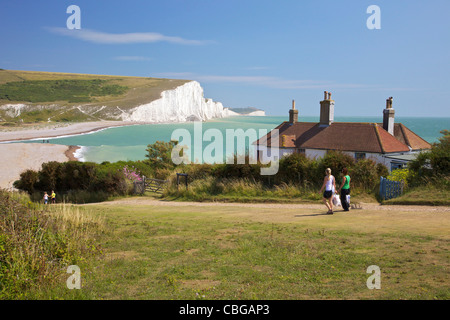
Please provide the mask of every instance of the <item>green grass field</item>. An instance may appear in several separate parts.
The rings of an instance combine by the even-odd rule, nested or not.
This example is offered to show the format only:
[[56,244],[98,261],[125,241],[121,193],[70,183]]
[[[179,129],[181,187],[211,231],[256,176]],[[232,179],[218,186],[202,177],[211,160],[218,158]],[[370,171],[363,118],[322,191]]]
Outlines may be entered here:
[[[449,265],[450,220],[448,208],[441,207],[434,210],[396,206],[378,208],[375,204],[363,210],[353,210],[348,213],[338,212],[331,216],[324,214],[325,210],[321,205],[243,204],[212,204],[164,202],[146,198],[127,198],[100,204],[80,206],[91,215],[104,217],[107,230],[101,241],[103,254],[80,265],[82,276],[82,290],[68,290],[64,284],[35,294],[36,298],[89,299],[348,299],[450,299]],[[370,275],[366,271],[370,265],[379,265],[381,272],[381,290],[368,290],[366,283]]]
[[441,206],[450,206],[449,188],[442,186],[439,187],[431,184],[426,186],[417,187],[411,190],[407,190],[404,194],[399,197],[395,198],[385,201],[386,204],[393,205],[418,205]]

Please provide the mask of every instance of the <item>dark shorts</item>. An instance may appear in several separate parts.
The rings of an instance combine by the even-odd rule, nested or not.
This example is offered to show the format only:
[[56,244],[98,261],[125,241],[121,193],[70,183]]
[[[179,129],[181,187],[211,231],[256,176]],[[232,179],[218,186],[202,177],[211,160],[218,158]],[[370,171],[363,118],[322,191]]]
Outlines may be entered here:
[[350,189],[341,189],[340,200],[341,200],[342,208],[345,210],[343,211],[348,211],[349,209],[349,203],[347,201],[347,196],[350,195]]
[[331,191],[326,191],[323,193],[323,197],[327,199],[331,198],[333,194],[333,192]]

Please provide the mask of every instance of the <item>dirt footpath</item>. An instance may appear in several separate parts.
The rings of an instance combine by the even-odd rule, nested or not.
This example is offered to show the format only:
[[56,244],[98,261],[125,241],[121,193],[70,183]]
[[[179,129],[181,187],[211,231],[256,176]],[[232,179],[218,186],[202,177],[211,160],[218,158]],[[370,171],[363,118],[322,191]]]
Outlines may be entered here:
[[[295,204],[273,203],[237,203],[215,202],[186,202],[174,201],[160,200],[152,198],[129,198],[99,203],[95,205],[133,205],[166,206],[191,206],[206,207],[210,206],[219,207],[244,207],[253,208],[276,209],[322,209],[326,211],[325,205],[321,204]],[[352,210],[356,211],[372,210],[393,211],[431,212],[450,212],[450,207],[446,206],[423,206],[401,205],[382,205],[375,203],[359,203],[360,208]],[[334,207],[335,212],[338,212],[342,211],[342,207]]]
[[450,241],[450,207],[380,205],[376,203],[360,203],[362,209],[352,209],[348,212],[344,212],[342,207],[336,207],[333,215],[328,215],[325,205],[319,203],[305,204],[248,203],[200,202],[188,202],[166,201],[148,197],[133,197],[94,204],[84,205],[89,206],[104,207],[106,214],[110,213],[112,217],[116,214],[115,207],[121,207],[121,214],[125,211],[128,216],[135,214],[140,217],[145,217],[151,220],[151,215],[162,213],[169,215],[186,215],[213,217],[219,219],[230,219],[230,221],[255,221],[263,223],[281,223],[296,224],[306,229],[335,230],[342,230],[365,233],[370,232],[377,234],[385,233],[396,234],[413,234],[420,237],[427,236],[437,237],[446,241]]

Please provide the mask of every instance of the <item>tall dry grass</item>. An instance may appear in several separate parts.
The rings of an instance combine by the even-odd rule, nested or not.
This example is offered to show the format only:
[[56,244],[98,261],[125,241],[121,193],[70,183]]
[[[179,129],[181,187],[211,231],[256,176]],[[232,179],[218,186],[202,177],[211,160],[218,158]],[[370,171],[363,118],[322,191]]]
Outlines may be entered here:
[[89,256],[99,253],[101,249],[96,242],[97,237],[106,229],[103,218],[81,210],[77,207],[66,204],[50,205],[44,205],[31,202],[28,196],[22,193],[12,193],[0,189],[0,299],[26,299],[32,297],[34,292],[50,287],[58,282],[63,283],[63,277],[67,278],[66,270],[69,265],[76,265],[84,263]]
[[321,199],[319,194],[315,188],[309,185],[300,185],[293,183],[282,183],[272,186],[264,184],[264,182],[255,180],[251,178],[223,178],[219,179],[212,176],[206,176],[206,177],[194,180],[189,184],[187,190],[182,183],[177,189],[176,181],[170,180],[169,187],[163,192],[163,197],[175,198],[182,200],[207,201],[216,200],[227,200],[248,202],[255,201],[268,201],[273,202],[296,201],[302,201],[309,200],[316,201]]

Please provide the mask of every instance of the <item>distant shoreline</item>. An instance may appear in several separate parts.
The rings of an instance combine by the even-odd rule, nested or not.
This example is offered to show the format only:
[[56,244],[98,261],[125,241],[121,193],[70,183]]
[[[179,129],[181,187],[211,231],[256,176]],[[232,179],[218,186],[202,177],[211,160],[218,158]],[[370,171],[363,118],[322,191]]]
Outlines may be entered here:
[[[187,122],[152,122],[118,121],[102,121],[84,122],[56,123],[49,124],[45,127],[42,128],[37,125],[37,126],[29,128],[13,127],[9,128],[0,128],[0,144],[11,143],[21,141],[36,141],[36,143],[43,142],[38,140],[44,140],[59,138],[64,138],[73,136],[90,134],[111,128],[139,125],[166,124],[189,123]],[[209,120],[218,120],[229,117],[224,117],[222,118],[215,118]]]
[[70,160],[68,161],[80,161],[75,155],[76,151],[82,147],[78,146],[75,146],[71,145],[65,152],[65,156]]
[[11,130],[0,130],[0,143],[7,143],[21,141],[27,141],[36,140],[37,144],[41,139],[44,140],[80,135],[89,134],[115,127],[119,127],[135,125],[150,124],[155,124],[150,122],[138,122],[116,121],[99,121],[95,122],[87,122],[71,123],[63,125],[59,124],[53,124],[43,128],[18,128],[16,127]]

